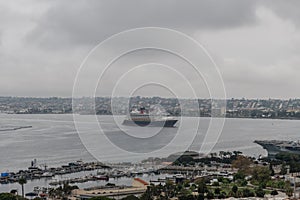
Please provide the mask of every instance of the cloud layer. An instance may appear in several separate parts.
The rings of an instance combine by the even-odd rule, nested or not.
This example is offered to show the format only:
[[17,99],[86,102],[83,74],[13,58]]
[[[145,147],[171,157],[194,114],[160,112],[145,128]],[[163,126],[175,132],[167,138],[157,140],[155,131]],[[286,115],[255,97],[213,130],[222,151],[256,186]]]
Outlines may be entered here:
[[[297,90],[300,80],[297,76],[299,72],[300,33],[299,29],[300,23],[298,8],[299,1],[295,0],[287,1],[282,0],[274,1],[239,0],[171,1],[140,1],[136,0],[122,1],[117,0],[109,1],[58,0],[50,1],[26,0],[17,2],[0,1],[0,95],[25,96],[71,96],[73,84],[79,65],[93,47],[111,35],[127,29],[149,26],[163,27],[178,30],[191,36],[206,47],[218,64],[224,80],[228,97],[269,98],[288,98],[298,97]],[[117,45],[110,48],[107,53],[118,47]],[[143,55],[137,53],[138,59],[142,59]],[[118,71],[118,65],[114,68]],[[152,56],[147,53],[147,57]],[[178,83],[174,79],[174,84]],[[154,53],[153,57],[158,55]]]

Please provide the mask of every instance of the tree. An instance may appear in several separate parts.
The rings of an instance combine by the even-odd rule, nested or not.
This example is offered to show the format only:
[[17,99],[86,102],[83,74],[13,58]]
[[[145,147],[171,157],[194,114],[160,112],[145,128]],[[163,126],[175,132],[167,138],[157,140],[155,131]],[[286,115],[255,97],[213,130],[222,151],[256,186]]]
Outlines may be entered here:
[[255,189],[255,193],[257,197],[264,197],[265,193],[265,191],[260,187],[259,187]]
[[221,193],[221,190],[218,186],[216,189],[215,187],[214,193],[218,195]]
[[242,172],[240,171],[236,173],[233,178],[234,181],[241,180],[245,180],[245,174]]
[[233,193],[236,194],[238,190],[238,187],[235,185],[233,185],[232,190]]
[[242,187],[243,187],[247,186],[248,182],[249,181],[243,180],[242,180],[239,182]]
[[273,166],[270,162],[269,169],[271,173],[270,175],[273,176],[275,175],[274,168],[273,170]]
[[219,182],[214,182],[213,181],[212,186],[219,186],[220,185]]
[[223,199],[226,198],[226,194],[223,190],[219,196],[219,199]]
[[232,167],[236,168],[241,172],[245,173],[249,173],[250,164],[252,164],[252,161],[248,158],[244,156],[240,155],[238,157],[237,155],[236,161],[235,159],[232,163]]
[[189,194],[190,195],[185,195],[179,196],[179,198],[177,199],[182,200],[194,200],[195,199],[193,195]]
[[289,197],[293,195],[293,189],[291,187],[287,187],[285,190],[285,192]]
[[206,196],[208,199],[214,199],[214,194],[210,191],[209,190]]
[[283,175],[287,174],[287,166],[284,164],[282,164],[281,167],[280,174]]
[[139,198],[133,195],[130,195],[124,198],[121,199],[123,200],[139,200]]
[[27,182],[26,178],[22,176],[22,177],[19,178],[18,182],[21,186],[22,192],[22,197],[24,197],[24,186]]
[[279,195],[278,194],[277,190],[272,190],[271,193],[272,197],[273,196]]
[[10,193],[1,193],[0,196],[0,200],[17,200],[17,197],[14,195]]
[[199,194],[197,198],[197,200],[204,200],[205,198],[204,199],[204,194]]
[[254,193],[249,190],[248,188],[244,188],[242,191],[243,198],[244,197],[250,197],[254,196]]
[[252,179],[256,181],[260,184],[265,185],[268,180],[270,180],[271,176],[271,172],[268,167],[257,166],[253,168],[252,173]]
[[17,195],[10,193],[0,193],[0,200],[27,200],[27,199]]
[[198,192],[199,194],[203,194],[207,192],[208,190],[204,179],[199,179],[201,180],[197,181],[198,187]]

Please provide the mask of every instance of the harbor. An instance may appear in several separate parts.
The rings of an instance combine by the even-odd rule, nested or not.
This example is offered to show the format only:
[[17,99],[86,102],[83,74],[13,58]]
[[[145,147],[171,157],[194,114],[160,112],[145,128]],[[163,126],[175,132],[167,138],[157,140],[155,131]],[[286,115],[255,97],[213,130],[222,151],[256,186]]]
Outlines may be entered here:
[[[216,177],[224,177],[228,179],[232,177],[234,172],[224,164],[210,164],[190,166],[183,166],[157,165],[155,156],[152,163],[141,163],[145,158],[144,154],[125,157],[123,154],[117,154],[115,149],[110,148],[109,144],[103,140],[99,139],[99,147],[101,147],[101,162],[94,161],[81,144],[77,133],[75,132],[71,116],[67,115],[44,115],[40,116],[34,115],[29,116],[21,115],[16,116],[18,119],[14,121],[10,119],[13,115],[7,117],[2,116],[2,121],[13,121],[16,126],[30,124],[34,126],[30,129],[22,129],[15,131],[5,131],[0,135],[0,149],[7,156],[3,156],[0,168],[3,175],[0,187],[1,192],[8,192],[16,190],[21,194],[21,186],[17,180],[21,175],[26,177],[27,182],[24,186],[25,194],[36,193],[43,195],[50,190],[61,187],[66,184],[73,186],[78,186],[80,190],[91,188],[104,187],[101,193],[109,191],[106,185],[114,184],[116,188],[125,186],[130,187],[134,178],[138,177],[146,181],[151,184],[163,184],[171,180],[180,180],[181,176],[186,180],[194,180],[198,177],[205,177],[212,180]],[[261,155],[266,156],[268,152],[257,144],[252,141],[275,137],[280,140],[283,132],[294,141],[298,137],[293,129],[286,128],[292,126],[298,129],[299,124],[291,120],[267,120],[229,119],[220,138],[213,151],[217,152],[221,150],[238,151],[243,151],[245,155],[257,158]],[[108,122],[103,127],[104,131],[115,130],[115,124],[110,124],[111,116],[99,116],[99,119]],[[86,131],[90,133],[97,129],[97,124],[87,124]],[[207,118],[201,121],[200,131],[205,130],[209,121]],[[162,138],[167,137],[174,129],[163,129]],[[170,155],[168,152],[162,152],[156,156],[160,158]],[[151,149],[153,145],[149,143],[143,146],[145,150]],[[87,122],[91,116],[78,116]],[[186,137],[190,137],[190,133],[187,129],[182,140]],[[196,120],[193,118],[189,118],[188,123],[193,124]],[[147,136],[145,132],[139,132],[140,137]],[[134,147],[136,145],[129,141],[126,145]],[[98,193],[97,188],[88,195],[93,196],[92,192]],[[129,126],[125,128],[131,131],[134,127]],[[33,158],[37,158],[37,161],[30,162]],[[126,194],[126,192],[122,193],[114,193],[117,195]],[[16,151],[16,146],[23,151]],[[193,144],[191,148],[198,149]],[[37,117],[44,119],[38,121]],[[116,133],[111,132],[111,137]],[[1,141],[7,141],[4,145]],[[256,131],[252,131],[254,126]],[[141,129],[146,130],[143,126]]]
[[63,165],[59,167],[47,167],[47,164],[43,165],[44,168],[43,168],[37,166],[37,162],[38,161],[34,160],[31,162],[31,166],[26,169],[19,170],[18,172],[2,172],[1,175],[0,180],[0,184],[4,184],[15,183],[21,178],[23,178],[27,180],[32,180],[46,178],[51,178],[60,175],[75,173],[85,171],[90,171],[102,169],[107,169],[111,167],[107,166],[100,162],[93,162],[85,163],[81,161],[71,162],[73,163],[68,163],[67,165]]

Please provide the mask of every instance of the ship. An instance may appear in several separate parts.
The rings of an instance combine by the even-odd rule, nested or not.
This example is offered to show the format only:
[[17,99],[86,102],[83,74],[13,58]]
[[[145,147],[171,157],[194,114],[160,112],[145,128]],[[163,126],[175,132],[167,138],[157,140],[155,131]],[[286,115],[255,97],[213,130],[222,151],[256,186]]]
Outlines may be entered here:
[[293,141],[275,140],[255,140],[254,143],[261,145],[263,148],[267,150],[269,159],[270,158],[275,158],[276,154],[284,152],[289,153],[296,154],[300,154],[300,142],[298,141]]
[[143,107],[139,109],[136,108],[131,110],[128,117],[123,121],[123,125],[134,126],[139,126],[143,127],[147,126],[160,127],[174,127],[178,120],[172,117],[168,114],[152,114]]

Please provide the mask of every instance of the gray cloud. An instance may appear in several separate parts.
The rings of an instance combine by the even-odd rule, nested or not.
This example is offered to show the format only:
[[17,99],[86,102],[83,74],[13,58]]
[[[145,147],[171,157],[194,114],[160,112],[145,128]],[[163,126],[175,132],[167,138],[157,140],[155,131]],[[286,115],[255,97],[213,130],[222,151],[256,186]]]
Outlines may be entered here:
[[[91,48],[111,35],[127,29],[148,26],[155,26],[171,28],[188,34],[204,45],[213,56],[221,70],[229,97],[281,97],[286,98],[299,96],[296,85],[300,84],[298,77],[300,62],[299,56],[300,48],[300,15],[298,11],[300,2],[296,0],[282,0],[270,1],[248,0],[242,1],[238,0],[170,1],[172,0],[161,1],[157,0],[149,1],[131,0],[127,1],[115,0],[111,1],[85,0],[29,0],[17,2],[0,0],[0,95],[39,96],[71,96],[73,83],[78,67]],[[137,54],[139,63],[149,57],[164,60],[156,54],[146,55]],[[108,54],[119,46],[117,45],[107,50]],[[116,71],[120,67],[120,63],[114,66]],[[174,79],[174,85],[178,84]]]
[[276,0],[275,2],[270,0],[269,0],[261,2],[263,5],[270,8],[271,9],[279,16],[286,20],[288,20],[290,21],[299,27],[300,25],[300,14],[299,10],[300,6],[300,1],[296,0],[291,0],[287,1],[283,0]]
[[94,0],[90,1],[76,0],[77,1],[70,0],[68,1],[59,1],[54,5],[37,21],[37,25],[29,35],[30,41],[37,41],[43,46],[51,46],[58,45],[60,48],[67,43],[70,45],[83,44],[90,44],[94,45],[109,36],[124,30],[138,27],[153,26],[172,28],[188,31],[193,31],[196,29],[221,29],[246,25],[251,24],[255,22],[255,1],[240,1],[234,0],[220,1],[216,0],[194,1],[171,1],[173,0],[161,1],[157,0],[151,1],[141,1],[137,0],[121,1],[113,1],[107,2]]

